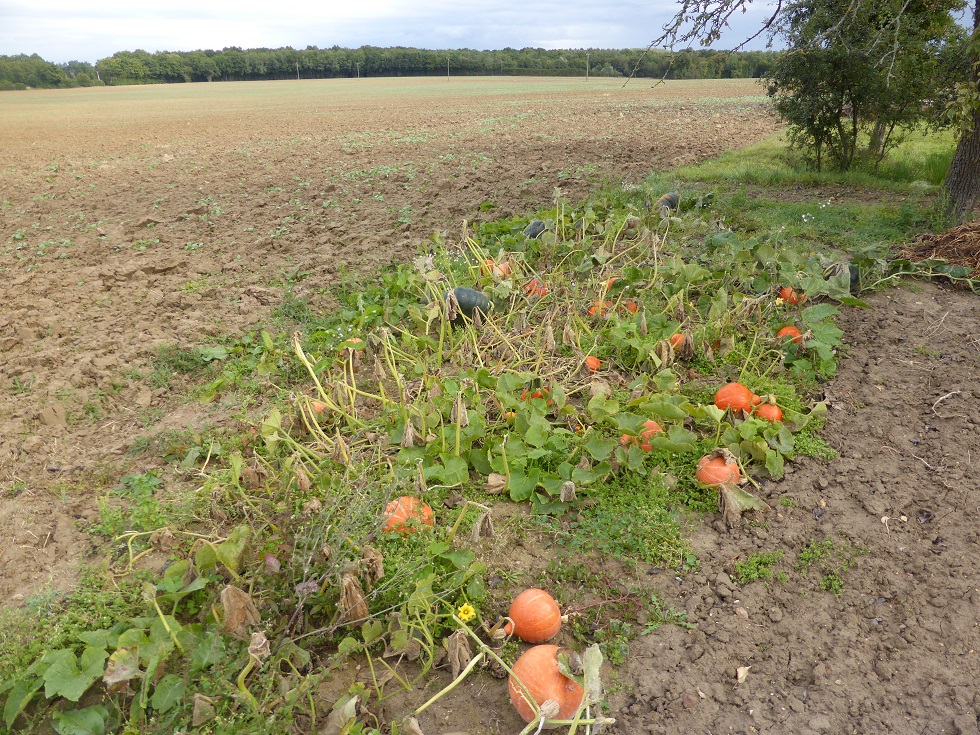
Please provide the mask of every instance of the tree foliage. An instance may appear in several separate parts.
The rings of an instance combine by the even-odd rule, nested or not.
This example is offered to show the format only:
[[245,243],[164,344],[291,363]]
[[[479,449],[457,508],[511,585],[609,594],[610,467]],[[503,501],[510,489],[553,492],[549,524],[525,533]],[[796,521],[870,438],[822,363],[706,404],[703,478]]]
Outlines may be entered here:
[[591,76],[625,77],[634,72],[639,77],[678,79],[723,78],[759,78],[771,67],[776,53],[759,51],[735,53],[703,49],[687,49],[676,54],[661,52],[645,53],[636,49],[603,49],[548,50],[532,48],[489,51],[461,50],[427,50],[401,47],[385,48],[366,46],[355,49],[335,47],[323,49],[311,45],[305,49],[277,48],[203,50],[176,52],[119,51],[93,65],[75,61],[59,66],[35,57],[0,57],[0,81],[27,87],[66,87],[105,83],[109,85],[214,81],[247,81],[304,78],[347,78],[359,76],[431,76],[447,74],[447,60],[451,75],[566,76],[585,76],[587,67]]
[[[795,27],[811,31],[795,37],[790,31],[791,51],[812,55],[791,59],[794,71],[774,71],[769,77],[787,96],[805,88],[789,78],[808,76],[812,82],[835,61],[843,90],[830,95],[823,90],[811,101],[800,100],[788,110],[802,123],[796,126],[797,143],[807,142],[819,159],[825,150],[846,161],[862,117],[843,96],[865,94],[865,84],[855,84],[849,63],[871,64],[872,78],[879,78],[884,70],[884,92],[879,82],[875,101],[869,109],[881,123],[871,136],[875,146],[919,107],[925,107],[934,124],[956,124],[961,135],[941,189],[942,214],[951,222],[960,222],[971,216],[980,202],[980,0],[931,0],[842,0],[834,9],[812,16],[822,22],[809,26],[793,13],[821,5],[822,0],[801,3],[790,0],[770,0],[765,3],[772,12],[756,31],[734,48],[738,49],[764,33],[771,43],[780,30]],[[754,0],[678,0],[677,10],[651,45],[671,48],[697,41],[706,47],[719,40],[733,15],[746,12]],[[950,13],[968,7],[972,12],[972,30],[958,35],[950,22]],[[895,79],[903,79],[907,85],[893,84]],[[818,68],[804,68],[809,62]],[[837,122],[831,119],[836,108]]]
[[[960,4],[957,0],[933,2],[906,1],[899,5],[892,0],[866,0],[856,8],[846,0],[799,0],[785,6],[775,33],[784,38],[790,50],[779,58],[766,74],[767,89],[781,117],[789,123],[791,142],[811,156],[819,170],[826,161],[843,170],[851,167],[859,153],[859,137],[863,132],[869,141],[868,153],[879,160],[889,148],[898,142],[897,132],[910,130],[924,123],[945,124],[943,112],[957,80],[949,60],[962,55],[962,35],[951,14]],[[841,20],[850,13],[847,24]]]

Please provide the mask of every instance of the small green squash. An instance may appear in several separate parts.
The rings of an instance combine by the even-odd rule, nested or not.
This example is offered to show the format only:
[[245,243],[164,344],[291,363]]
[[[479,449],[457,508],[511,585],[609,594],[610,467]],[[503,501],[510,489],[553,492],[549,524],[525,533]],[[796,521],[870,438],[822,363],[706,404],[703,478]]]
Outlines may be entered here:
[[[457,325],[463,323],[463,316],[472,320],[476,311],[480,312],[482,316],[488,314],[492,307],[491,302],[485,294],[476,290],[464,287],[456,287],[452,291],[458,304],[460,315],[452,323]],[[450,291],[446,295],[448,301]]]

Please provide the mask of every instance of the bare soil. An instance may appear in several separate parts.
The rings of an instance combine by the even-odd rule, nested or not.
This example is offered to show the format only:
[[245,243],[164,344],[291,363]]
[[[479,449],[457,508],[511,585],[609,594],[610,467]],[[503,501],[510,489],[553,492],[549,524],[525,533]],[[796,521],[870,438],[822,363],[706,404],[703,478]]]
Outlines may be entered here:
[[[126,453],[139,436],[232,421],[227,405],[183,403],[147,380],[155,348],[170,344],[195,345],[261,327],[294,280],[318,307],[331,307],[326,290],[347,272],[368,273],[387,262],[409,258],[434,230],[459,230],[490,201],[489,218],[527,213],[549,205],[557,187],[574,199],[603,181],[640,182],[649,171],[695,161],[756,141],[777,128],[750,82],[676,83],[620,89],[618,84],[540,86],[526,80],[467,80],[467,91],[437,80],[320,82],[74,90],[4,97],[0,115],[0,284],[0,604],[17,604],[46,589],[69,590],[93,546],[84,526],[98,518],[98,500],[125,472],[149,468]],[[785,481],[763,484],[762,495],[775,510],[766,521],[731,531],[711,516],[694,527],[692,540],[701,568],[681,578],[656,569],[635,580],[687,615],[693,629],[665,626],[632,642],[628,661],[608,674],[610,708],[620,733],[978,733],[980,577],[977,484],[972,475],[980,446],[980,303],[975,295],[923,282],[871,296],[872,310],[846,310],[842,322],[848,347],[837,378],[824,386],[832,409],[824,436],[840,453],[833,461],[803,459],[791,465]],[[499,680],[477,678],[420,717],[425,733],[518,731],[520,723]],[[821,572],[794,567],[808,544],[827,540],[852,551],[838,594],[820,588]],[[734,563],[758,552],[779,550],[787,579],[738,586],[731,579]],[[528,558],[548,552],[542,547],[519,551]]]

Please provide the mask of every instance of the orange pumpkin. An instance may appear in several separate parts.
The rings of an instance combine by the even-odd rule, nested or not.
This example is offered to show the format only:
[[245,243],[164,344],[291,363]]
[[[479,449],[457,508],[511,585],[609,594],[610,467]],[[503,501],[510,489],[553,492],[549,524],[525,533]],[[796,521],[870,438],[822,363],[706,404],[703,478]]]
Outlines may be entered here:
[[697,464],[696,477],[700,482],[711,485],[734,484],[740,480],[740,473],[738,465],[735,461],[730,462],[723,456],[716,456],[708,455],[701,458]]
[[773,423],[778,421],[782,421],[783,413],[779,407],[773,404],[765,403],[755,408],[754,414],[758,417]]
[[619,308],[622,312],[624,310],[634,314],[638,312],[639,307],[637,303],[631,299],[627,299],[621,303]]
[[805,295],[799,294],[789,286],[781,288],[779,292],[779,298],[792,305],[797,305],[806,301],[807,297]]
[[498,264],[492,259],[485,259],[481,265],[481,272],[485,275],[489,275],[491,274],[498,278],[510,275],[512,272],[511,266],[508,262],[504,261]]
[[715,393],[714,404],[719,409],[724,410],[730,407],[733,411],[742,410],[746,412],[751,412],[752,406],[761,403],[761,398],[752,393],[752,391],[742,384],[737,382],[733,382],[724,386]]
[[590,317],[603,316],[607,310],[613,307],[613,302],[607,301],[594,301],[589,307],[587,312]]
[[524,287],[524,293],[530,298],[543,298],[548,292],[548,288],[541,280],[534,276]]
[[402,496],[386,504],[384,512],[385,520],[381,531],[399,533],[403,535],[414,533],[422,526],[434,526],[433,512],[430,506],[417,498],[410,496]]
[[791,337],[793,342],[799,344],[802,340],[802,335],[800,330],[794,326],[785,326],[777,332],[777,338],[783,339]]
[[650,440],[654,435],[663,431],[659,424],[651,419],[644,422],[643,427],[639,436],[633,436],[629,434],[623,434],[620,443],[624,446],[628,446],[631,444],[637,444],[641,450],[646,452],[652,451],[653,447]]
[[685,343],[685,338],[682,333],[678,333],[671,336],[668,341],[675,350],[682,348]]
[[529,588],[520,593],[512,602],[508,615],[513,623],[507,623],[504,629],[506,633],[516,635],[523,640],[530,643],[541,643],[555,636],[560,629],[562,623],[560,609],[554,598],[546,591],[536,588]]
[[[511,701],[520,716],[528,723],[535,719],[534,710],[521,686],[515,681],[515,676],[519,679],[538,706],[549,700],[557,701],[560,711],[555,719],[564,720],[570,719],[576,714],[584,696],[584,689],[559,671],[557,655],[560,647],[553,645],[538,645],[527,650],[517,661],[512,668],[513,673],[509,679],[509,692]],[[557,725],[547,726],[543,729],[551,729]]]
[[585,358],[584,362],[586,366],[590,371],[594,372],[599,370],[601,366],[601,361],[597,357],[589,355]]
[[546,388],[541,388],[533,391],[523,390],[520,400],[525,401],[533,399],[542,399],[546,400],[548,406],[554,405],[554,401],[550,397],[550,391]]
[[619,277],[614,276],[607,279],[603,284],[603,292],[608,292],[613,286],[616,281],[620,280]]

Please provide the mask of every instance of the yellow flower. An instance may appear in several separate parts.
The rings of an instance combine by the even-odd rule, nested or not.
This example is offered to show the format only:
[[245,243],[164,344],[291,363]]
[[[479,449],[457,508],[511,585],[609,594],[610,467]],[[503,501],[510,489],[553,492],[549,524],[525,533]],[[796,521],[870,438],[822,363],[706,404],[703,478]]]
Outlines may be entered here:
[[468,603],[465,603],[459,607],[457,611],[458,616],[463,622],[467,622],[476,617],[476,611],[474,607]]

